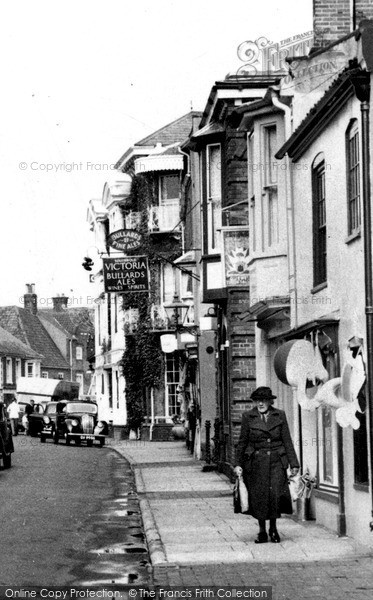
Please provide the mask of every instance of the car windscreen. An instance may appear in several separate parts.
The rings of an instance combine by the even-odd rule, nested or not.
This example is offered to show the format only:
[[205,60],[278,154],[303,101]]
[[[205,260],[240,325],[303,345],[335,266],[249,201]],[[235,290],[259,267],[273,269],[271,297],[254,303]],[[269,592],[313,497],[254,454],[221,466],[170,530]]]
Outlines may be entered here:
[[93,414],[93,415],[97,414],[97,406],[94,404],[87,403],[81,402],[70,402],[67,406],[66,412],[71,413],[82,413]]

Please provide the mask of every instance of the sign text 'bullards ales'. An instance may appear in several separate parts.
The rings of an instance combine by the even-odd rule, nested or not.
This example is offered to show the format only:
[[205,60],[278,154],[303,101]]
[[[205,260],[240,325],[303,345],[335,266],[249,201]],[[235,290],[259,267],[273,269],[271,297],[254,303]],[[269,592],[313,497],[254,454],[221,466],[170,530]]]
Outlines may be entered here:
[[120,229],[109,234],[107,238],[107,244],[111,247],[118,250],[125,251],[129,251],[138,249],[142,243],[142,235],[138,232],[134,230],[130,229]]
[[145,256],[128,256],[119,258],[103,258],[103,264],[104,282],[105,292],[146,292],[149,290],[148,281],[148,258]]

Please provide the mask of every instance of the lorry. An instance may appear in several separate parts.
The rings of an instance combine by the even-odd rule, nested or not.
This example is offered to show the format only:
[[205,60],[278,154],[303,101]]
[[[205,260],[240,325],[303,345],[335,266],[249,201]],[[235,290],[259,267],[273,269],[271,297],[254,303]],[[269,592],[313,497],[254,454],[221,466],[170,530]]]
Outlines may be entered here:
[[30,414],[28,418],[29,426],[29,435],[34,436],[39,434],[43,427],[43,416],[46,405],[51,402],[77,400],[79,396],[80,383],[59,379],[54,379],[35,377],[19,377],[17,381],[17,397],[20,408],[20,417],[24,410],[25,406],[30,403],[30,400],[34,400],[34,412]]

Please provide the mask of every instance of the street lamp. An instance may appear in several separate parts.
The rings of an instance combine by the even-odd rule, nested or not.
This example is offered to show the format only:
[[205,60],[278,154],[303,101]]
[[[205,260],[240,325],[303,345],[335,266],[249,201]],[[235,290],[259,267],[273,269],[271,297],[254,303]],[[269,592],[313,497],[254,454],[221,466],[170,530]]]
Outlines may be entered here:
[[[168,320],[172,327],[178,331],[179,330],[184,329],[184,325],[183,324],[187,316],[190,305],[180,301],[179,297],[175,292],[172,302],[164,303],[164,306]],[[183,310],[185,310],[185,314],[183,316]]]

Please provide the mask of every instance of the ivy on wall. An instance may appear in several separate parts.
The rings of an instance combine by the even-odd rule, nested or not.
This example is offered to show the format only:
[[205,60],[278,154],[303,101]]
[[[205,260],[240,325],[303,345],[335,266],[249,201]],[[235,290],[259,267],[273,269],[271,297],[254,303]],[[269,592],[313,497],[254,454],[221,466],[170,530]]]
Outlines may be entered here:
[[123,311],[135,307],[139,312],[137,328],[133,335],[126,335],[126,347],[121,364],[126,383],[128,426],[133,429],[139,428],[145,415],[147,391],[153,388],[159,388],[163,385],[164,367],[163,354],[160,347],[159,334],[154,332],[151,317],[151,304],[160,304],[160,278],[161,266],[163,262],[171,262],[181,254],[181,244],[178,234],[165,236],[149,235],[149,207],[158,205],[158,179],[155,174],[143,174],[133,175],[129,203],[122,209],[125,217],[129,210],[140,213],[139,225],[136,229],[142,234],[143,242],[142,246],[136,250],[136,254],[147,256],[149,263],[149,293],[130,292],[123,295]]

